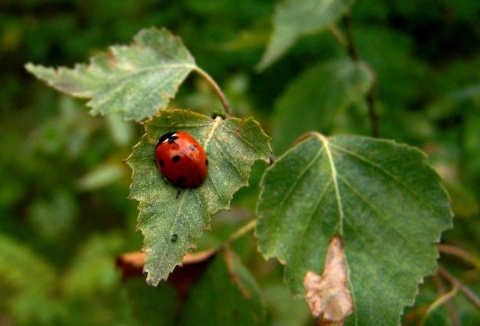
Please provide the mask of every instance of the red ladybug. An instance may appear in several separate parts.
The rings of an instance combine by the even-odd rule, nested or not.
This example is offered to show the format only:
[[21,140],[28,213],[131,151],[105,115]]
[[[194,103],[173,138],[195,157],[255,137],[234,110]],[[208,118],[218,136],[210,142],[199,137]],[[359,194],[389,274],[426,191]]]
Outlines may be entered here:
[[163,176],[176,187],[185,188],[196,188],[204,183],[208,170],[208,161],[207,156],[203,148],[191,135],[186,132],[178,131],[180,132],[170,132],[166,133],[160,137],[155,149],[155,156],[157,164]]

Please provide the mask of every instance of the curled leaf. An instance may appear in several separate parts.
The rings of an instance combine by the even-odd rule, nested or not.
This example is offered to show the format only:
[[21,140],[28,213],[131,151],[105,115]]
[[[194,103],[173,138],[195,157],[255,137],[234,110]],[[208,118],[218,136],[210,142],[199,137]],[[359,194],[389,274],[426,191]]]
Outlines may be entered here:
[[313,316],[322,324],[319,325],[330,324],[343,325],[343,321],[353,312],[353,304],[351,295],[348,286],[348,277],[342,241],[340,237],[334,236],[330,242],[327,252],[323,274],[319,275],[309,270],[305,275],[303,283],[306,289],[306,294],[305,299],[309,305]]

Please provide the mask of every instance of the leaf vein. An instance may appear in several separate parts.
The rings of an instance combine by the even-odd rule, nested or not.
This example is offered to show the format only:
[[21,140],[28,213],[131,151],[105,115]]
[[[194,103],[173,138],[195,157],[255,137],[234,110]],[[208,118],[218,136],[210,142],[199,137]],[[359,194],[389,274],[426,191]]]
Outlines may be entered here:
[[421,203],[423,207],[424,207],[434,215],[437,216],[437,214],[433,208],[428,203],[424,201],[423,197],[418,195],[409,185],[403,182],[396,176],[385,169],[381,166],[354,152],[349,151],[349,150],[344,148],[337,145],[332,145],[332,146],[348,155],[368,164],[382,173],[388,177],[393,181],[409,192],[415,198]]
[[328,139],[322,135],[319,135],[324,145],[327,154],[328,160],[331,170],[333,183],[334,183],[335,194],[336,196],[339,215],[340,234],[343,235],[343,226],[344,214],[342,201],[338,184],[337,176],[337,172],[335,164],[330,148],[330,143]]

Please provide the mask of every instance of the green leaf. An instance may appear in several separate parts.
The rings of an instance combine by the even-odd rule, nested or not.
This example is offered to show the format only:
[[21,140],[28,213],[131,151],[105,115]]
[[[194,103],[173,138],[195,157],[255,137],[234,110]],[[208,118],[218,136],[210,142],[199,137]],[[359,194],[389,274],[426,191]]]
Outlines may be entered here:
[[[264,134],[259,124],[251,118],[244,120],[234,118],[224,120],[219,117],[213,120],[206,116],[183,110],[164,110],[155,119],[147,121],[145,125],[147,133],[135,147],[128,161],[133,171],[133,181],[131,187],[131,198],[139,201],[139,210],[138,227],[144,235],[144,251],[148,253],[144,270],[148,273],[147,280],[149,284],[156,285],[161,279],[165,279],[175,266],[181,263],[182,258],[188,250],[194,247],[203,230],[208,228],[210,215],[219,210],[228,208],[233,195],[240,187],[248,185],[248,179],[252,164],[259,159],[267,161],[270,153],[269,137]],[[204,148],[208,156],[209,170],[206,181],[197,189],[179,189],[170,184],[161,176],[154,159],[154,150],[160,136],[165,133],[180,130],[189,132]]]
[[47,242],[54,241],[59,241],[66,233],[72,229],[75,224],[79,208],[77,203],[72,193],[61,188],[54,191],[52,189],[49,200],[41,199],[33,202],[29,208],[29,219],[38,235],[38,237]]
[[[0,265],[0,284],[5,280],[7,284],[20,291],[30,291],[45,292],[52,287],[54,287],[56,277],[54,269],[41,256],[34,252],[29,248],[5,235],[0,233],[0,256],[3,262],[9,262]],[[37,282],[30,282],[33,278]]]
[[440,177],[424,162],[425,156],[416,149],[389,141],[360,137],[343,136],[328,138],[315,133],[288,151],[268,169],[262,181],[262,191],[258,208],[258,220],[256,232],[259,239],[259,248],[266,258],[276,257],[286,265],[285,278],[293,294],[300,295],[306,293],[301,281],[308,270],[320,272],[323,267],[328,244],[332,236],[340,235],[343,240],[349,278],[349,285],[354,303],[354,314],[348,318],[358,325],[389,325],[398,324],[404,306],[413,302],[418,286],[424,276],[433,274],[436,269],[437,252],[435,245],[439,240],[441,232],[452,225],[452,216],[445,191],[440,184]]
[[209,266],[203,273],[201,277],[189,292],[189,295],[183,306],[184,307],[180,318],[179,325],[263,325],[265,316],[264,305],[261,299],[259,288],[254,279],[245,267],[241,265],[237,256],[231,251],[227,249],[217,254]]
[[[344,130],[352,131],[361,127],[360,121],[368,121],[367,114],[364,104],[364,97],[371,87],[374,79],[371,69],[365,64],[361,62],[356,62],[346,59],[323,62],[312,67],[291,83],[276,103],[276,114],[274,118],[273,145],[275,152],[282,152],[291,144],[292,140],[311,130],[318,130],[327,134]],[[363,115],[360,120],[351,110],[346,110],[351,107],[356,107]]]
[[72,264],[65,274],[65,278],[62,287],[66,297],[71,298],[87,298],[100,295],[115,290],[118,286],[121,275],[114,262],[116,257],[121,253],[123,242],[123,238],[116,233],[105,235],[96,235],[87,240],[83,247],[75,258]]
[[303,36],[321,31],[332,25],[344,14],[349,10],[354,1],[350,0],[287,0],[277,5],[274,17],[274,31],[266,51],[256,69],[263,70],[286,53],[289,48],[293,46],[296,41]]
[[176,93],[178,86],[196,66],[194,59],[179,39],[165,29],[159,30],[153,28],[140,31],[135,37],[132,44],[128,46],[112,46],[107,53],[100,53],[91,58],[89,64],[78,64],[72,69],[61,67],[57,69],[43,67],[28,63],[25,68],[37,77],[56,89],[73,96],[92,99],[86,104],[91,108],[91,114],[107,114],[113,112],[121,111],[126,119],[139,121],[151,116],[167,106],[170,100]]
[[148,326],[149,325],[162,325],[166,326],[171,325],[175,325],[174,317],[179,298],[173,286],[167,283],[162,283],[156,288],[146,286],[144,281],[138,278],[130,278],[125,284],[125,288],[130,306],[131,315],[138,325]]
[[0,256],[2,263],[0,266],[0,286],[2,294],[2,306],[0,310],[7,309],[11,315],[19,324],[26,325],[30,325],[34,324],[41,325],[54,324],[60,310],[56,298],[53,294],[56,288],[58,282],[58,278],[52,266],[41,256],[26,246],[5,235],[0,232]]

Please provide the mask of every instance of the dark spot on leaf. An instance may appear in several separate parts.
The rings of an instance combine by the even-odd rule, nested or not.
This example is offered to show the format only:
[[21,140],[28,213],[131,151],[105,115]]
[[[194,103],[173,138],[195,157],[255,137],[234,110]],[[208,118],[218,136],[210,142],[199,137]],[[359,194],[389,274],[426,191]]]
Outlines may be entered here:
[[205,160],[205,165],[208,166],[208,159]]
[[178,238],[178,235],[176,234],[172,234],[171,239],[170,239],[172,243],[176,242]]
[[192,144],[189,146],[189,147],[191,151],[194,151],[196,148],[196,146]]
[[181,158],[181,157],[180,155],[176,155],[172,157],[172,161],[175,163],[179,162]]
[[177,183],[179,184],[183,184],[186,180],[187,179],[183,176],[181,176],[177,179]]

